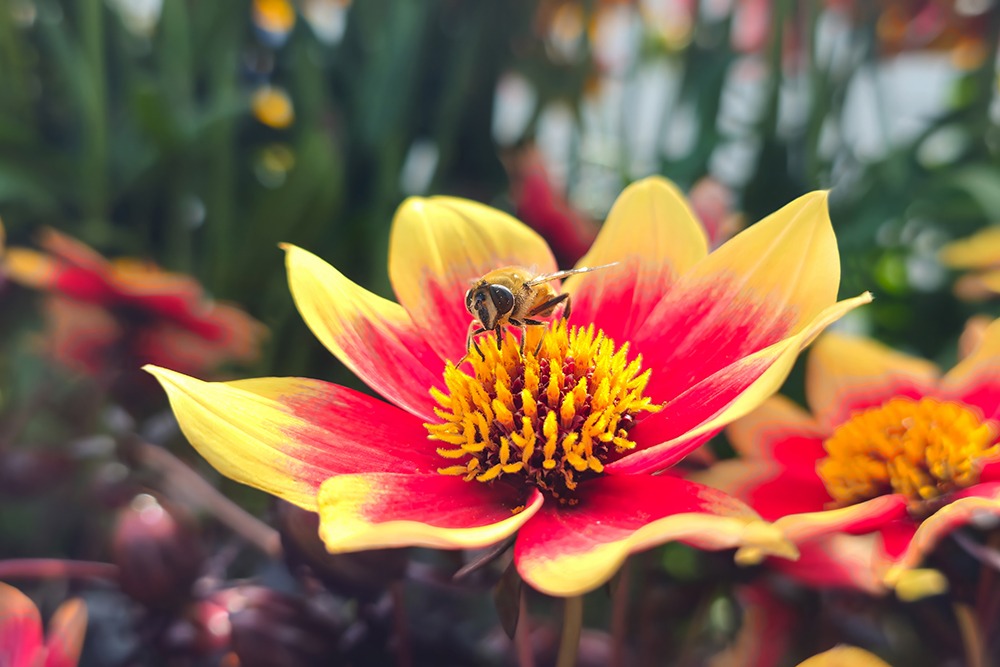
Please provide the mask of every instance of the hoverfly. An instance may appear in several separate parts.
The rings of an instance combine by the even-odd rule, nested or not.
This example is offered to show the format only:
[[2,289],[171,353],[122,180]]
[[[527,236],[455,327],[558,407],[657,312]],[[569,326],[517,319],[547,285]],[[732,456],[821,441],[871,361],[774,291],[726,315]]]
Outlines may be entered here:
[[519,327],[521,334],[521,352],[523,353],[526,327],[546,324],[537,318],[550,316],[559,304],[564,304],[562,319],[567,319],[570,314],[570,294],[560,293],[549,283],[572,275],[589,272],[614,266],[614,263],[591,267],[584,267],[545,274],[540,274],[520,266],[507,266],[491,271],[483,276],[465,293],[465,304],[468,312],[476,318],[470,324],[466,342],[466,351],[473,344],[480,356],[485,357],[473,339],[477,335],[491,330],[496,333],[498,349],[501,344],[501,331],[504,326]]

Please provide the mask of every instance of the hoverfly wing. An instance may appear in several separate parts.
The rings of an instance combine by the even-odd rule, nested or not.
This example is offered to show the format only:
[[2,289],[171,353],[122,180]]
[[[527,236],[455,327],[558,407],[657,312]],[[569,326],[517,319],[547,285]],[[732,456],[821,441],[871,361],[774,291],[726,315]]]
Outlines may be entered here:
[[525,283],[528,286],[534,286],[555,280],[564,278],[572,275],[585,273],[611,267],[616,265],[620,262],[613,262],[607,264],[590,267],[582,267],[545,274],[540,275]]

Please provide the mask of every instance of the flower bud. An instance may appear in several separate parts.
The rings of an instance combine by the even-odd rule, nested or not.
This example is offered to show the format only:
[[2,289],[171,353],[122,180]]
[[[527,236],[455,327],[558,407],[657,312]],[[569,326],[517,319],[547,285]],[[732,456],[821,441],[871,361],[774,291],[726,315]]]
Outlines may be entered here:
[[343,554],[329,554],[318,535],[319,515],[280,500],[277,507],[277,520],[289,568],[293,571],[306,567],[321,581],[334,591],[342,594],[365,599],[375,599],[391,583],[404,575],[408,562],[408,549],[383,549]]
[[127,507],[119,512],[112,545],[113,557],[120,570],[120,586],[123,592],[151,609],[162,610],[174,608],[188,597],[190,587],[198,575],[203,560],[201,546],[191,520],[176,508],[165,506],[150,494],[138,494]]
[[230,612],[232,651],[238,656],[240,667],[282,667],[286,665],[327,667],[339,664],[337,650],[341,633],[338,621],[329,613],[301,599],[259,586],[243,586],[220,594]]
[[229,614],[223,600],[219,600],[212,596],[206,599],[197,600],[187,605],[179,615],[171,621],[158,638],[158,647],[164,654],[192,656],[220,656],[229,649],[231,641],[231,628]]

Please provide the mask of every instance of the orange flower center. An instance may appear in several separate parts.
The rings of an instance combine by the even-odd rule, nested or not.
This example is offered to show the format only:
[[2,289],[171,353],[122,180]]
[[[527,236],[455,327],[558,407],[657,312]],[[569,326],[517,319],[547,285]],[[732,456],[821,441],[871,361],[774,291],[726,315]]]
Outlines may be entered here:
[[977,483],[983,460],[1000,455],[997,426],[991,422],[984,422],[975,411],[959,403],[926,398],[919,401],[898,396],[879,406],[856,413],[823,443],[828,456],[818,463],[817,470],[837,506],[845,506],[890,493],[905,494],[914,506]]
[[448,394],[432,388],[432,394],[440,406],[435,411],[444,423],[426,425],[431,438],[447,444],[436,451],[455,464],[439,469],[442,474],[464,476],[467,481],[492,482],[500,479],[532,485],[565,504],[576,504],[575,491],[581,480],[602,474],[606,460],[636,446],[627,436],[639,413],[660,410],[643,395],[651,371],[640,372],[641,357],[628,362],[626,345],[616,349],[615,343],[593,328],[570,328],[561,320],[550,327],[531,329],[522,354],[516,337],[506,334],[499,351],[492,333],[477,340],[484,357],[474,350],[468,356],[474,375],[470,376],[449,362],[444,375]]

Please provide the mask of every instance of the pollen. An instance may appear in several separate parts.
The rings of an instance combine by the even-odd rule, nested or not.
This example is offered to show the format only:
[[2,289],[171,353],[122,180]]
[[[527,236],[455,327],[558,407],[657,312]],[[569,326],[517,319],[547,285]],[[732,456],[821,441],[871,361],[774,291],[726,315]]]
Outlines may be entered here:
[[818,463],[817,470],[837,506],[845,506],[886,494],[899,493],[909,497],[912,512],[928,502],[977,483],[983,462],[1000,455],[997,425],[981,419],[977,412],[959,403],[928,398],[917,400],[898,396],[879,406],[858,412],[838,428],[824,444],[827,456]]
[[629,361],[627,344],[620,347],[593,327],[569,328],[563,320],[549,326],[520,350],[520,342],[508,332],[498,348],[490,333],[479,340],[480,353],[470,352],[471,376],[449,362],[444,375],[447,392],[431,389],[440,423],[426,424],[430,438],[443,444],[436,452],[450,463],[438,470],[442,474],[463,476],[467,481],[516,483],[533,486],[563,504],[576,504],[575,491],[581,481],[602,474],[606,463],[636,446],[628,434],[642,413],[652,413],[662,408],[643,395],[651,373],[641,370],[641,356]]

